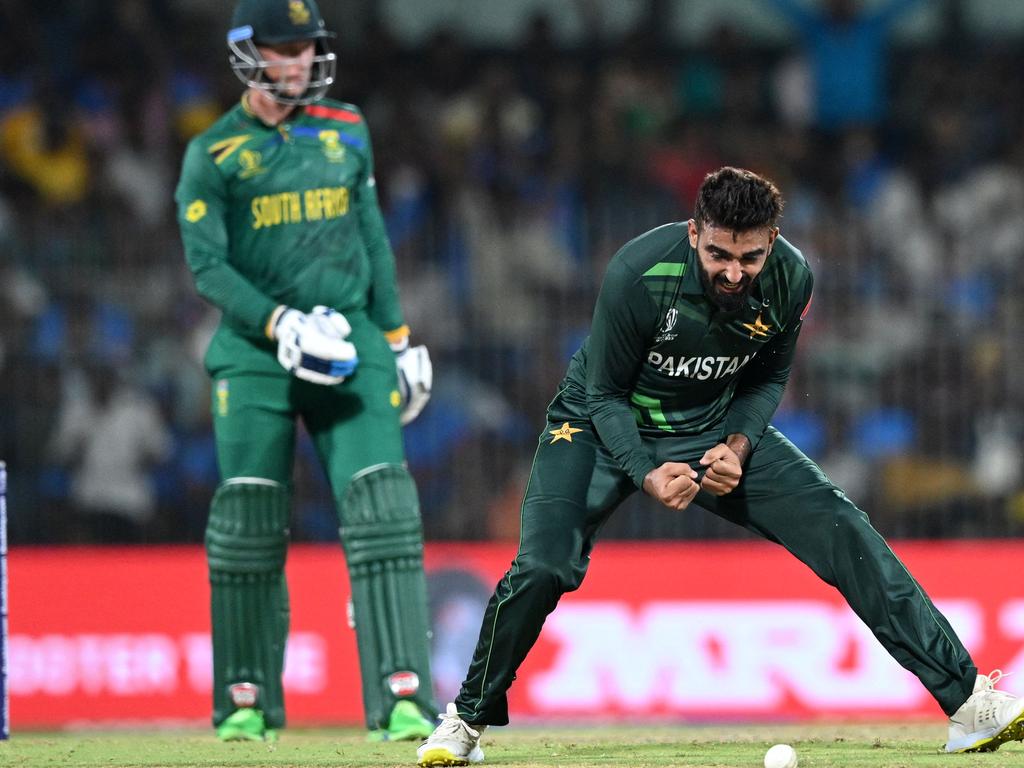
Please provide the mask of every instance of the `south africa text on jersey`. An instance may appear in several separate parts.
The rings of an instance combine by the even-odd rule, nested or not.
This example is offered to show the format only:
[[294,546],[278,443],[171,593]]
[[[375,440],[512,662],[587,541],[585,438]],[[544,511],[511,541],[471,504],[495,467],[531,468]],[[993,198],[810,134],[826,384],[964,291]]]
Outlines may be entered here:
[[675,377],[685,377],[699,380],[718,379],[734,374],[744,367],[754,357],[752,353],[741,358],[734,356],[695,356],[691,357],[681,356],[677,358],[673,356],[664,356],[657,352],[649,352],[647,362],[661,373]]
[[302,191],[291,191],[255,197],[251,200],[252,229],[260,229],[285,224],[327,220],[345,216],[349,210],[349,188],[341,186],[319,188]]

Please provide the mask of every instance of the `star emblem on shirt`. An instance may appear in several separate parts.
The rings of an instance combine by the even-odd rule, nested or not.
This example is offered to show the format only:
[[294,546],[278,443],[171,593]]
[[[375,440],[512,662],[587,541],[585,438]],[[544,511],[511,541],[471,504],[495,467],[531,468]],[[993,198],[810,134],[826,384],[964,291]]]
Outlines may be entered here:
[[570,427],[569,423],[565,422],[559,429],[549,430],[549,434],[554,436],[552,439],[550,445],[560,440],[565,440],[570,443],[572,443],[572,435],[579,432],[583,431],[582,429]]
[[750,339],[760,339],[768,337],[768,331],[771,330],[772,326],[763,322],[760,311],[758,315],[753,323],[745,323],[741,325],[750,332]]

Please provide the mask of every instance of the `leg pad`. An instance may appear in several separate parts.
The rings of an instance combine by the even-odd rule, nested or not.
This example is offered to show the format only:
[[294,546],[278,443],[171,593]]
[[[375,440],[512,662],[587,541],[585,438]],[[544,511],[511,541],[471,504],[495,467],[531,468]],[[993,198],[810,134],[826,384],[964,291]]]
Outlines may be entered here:
[[372,467],[356,475],[346,489],[340,508],[340,532],[349,570],[367,724],[370,729],[386,728],[394,705],[401,699],[412,700],[430,718],[436,713],[429,666],[429,619],[422,556],[422,530],[417,493],[412,478],[404,467],[390,464]]
[[290,501],[287,490],[281,484],[258,478],[231,479],[219,487],[211,504],[205,539],[211,589],[211,613],[213,637],[214,725],[219,725],[240,706],[251,704],[262,711],[268,728],[281,728],[284,724],[282,676],[289,617],[288,595],[284,577]]

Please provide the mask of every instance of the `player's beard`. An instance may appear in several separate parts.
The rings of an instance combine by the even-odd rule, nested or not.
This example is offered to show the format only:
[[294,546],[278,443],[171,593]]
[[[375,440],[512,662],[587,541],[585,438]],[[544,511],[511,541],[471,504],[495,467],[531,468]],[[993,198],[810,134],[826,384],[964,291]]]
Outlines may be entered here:
[[702,285],[706,296],[720,309],[725,312],[733,312],[741,310],[745,305],[753,280],[747,274],[741,277],[739,290],[727,292],[718,287],[719,279],[714,280],[702,265],[699,270]]

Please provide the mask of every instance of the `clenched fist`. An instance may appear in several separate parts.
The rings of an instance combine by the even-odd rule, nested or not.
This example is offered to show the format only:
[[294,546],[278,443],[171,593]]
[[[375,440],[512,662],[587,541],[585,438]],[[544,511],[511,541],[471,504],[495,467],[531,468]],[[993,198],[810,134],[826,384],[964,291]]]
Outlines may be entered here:
[[707,451],[700,461],[700,465],[707,468],[700,484],[701,488],[716,496],[722,496],[729,493],[738,485],[743,473],[741,462],[734,450],[724,443],[719,443]]
[[666,462],[648,473],[643,482],[643,490],[669,508],[677,510],[684,510],[694,498],[700,489],[700,485],[696,482],[697,472],[686,463],[674,462]]

